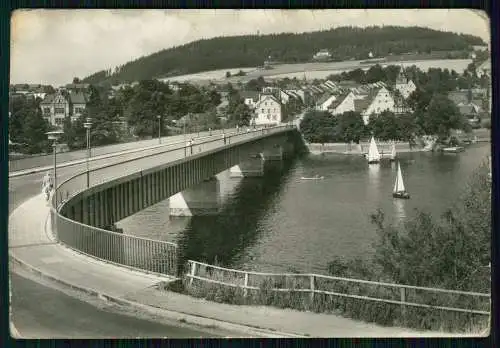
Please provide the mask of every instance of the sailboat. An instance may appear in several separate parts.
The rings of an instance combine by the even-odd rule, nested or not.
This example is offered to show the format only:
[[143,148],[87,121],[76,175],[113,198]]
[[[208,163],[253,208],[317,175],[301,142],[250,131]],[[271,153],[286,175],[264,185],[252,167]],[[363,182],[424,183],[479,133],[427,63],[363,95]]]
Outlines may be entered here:
[[395,161],[396,157],[396,149],[394,141],[392,144],[391,153],[389,157],[390,161]]
[[373,136],[372,136],[369,147],[368,156],[367,154],[368,163],[371,164],[375,163],[379,163],[380,161],[381,156],[379,152]]
[[393,190],[393,198],[409,199],[410,197],[409,193],[407,192],[406,192],[403,180],[402,173],[399,162],[398,161],[398,166],[397,175]]

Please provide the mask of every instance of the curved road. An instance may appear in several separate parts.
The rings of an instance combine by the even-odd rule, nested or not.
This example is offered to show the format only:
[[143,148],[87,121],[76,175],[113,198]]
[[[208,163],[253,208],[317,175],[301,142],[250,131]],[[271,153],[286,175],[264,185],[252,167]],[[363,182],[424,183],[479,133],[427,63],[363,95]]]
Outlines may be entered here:
[[[109,308],[103,309],[88,303],[89,299],[82,301],[66,294],[60,289],[49,283],[41,284],[42,280],[17,267],[12,267],[15,273],[11,274],[13,324],[23,337],[47,338],[52,337],[176,337],[220,337],[225,336],[242,337],[240,333],[234,334],[206,328],[191,328],[181,323],[162,324],[145,319],[139,319],[134,316],[111,312]],[[42,179],[43,172],[9,179],[9,214],[25,200],[39,193]],[[58,169],[58,182],[86,169],[85,163]],[[107,159],[94,162],[91,167],[110,163],[112,159]],[[169,137],[169,142],[179,141],[178,137]],[[108,147],[101,150],[111,152]],[[116,163],[124,159],[117,158]]]

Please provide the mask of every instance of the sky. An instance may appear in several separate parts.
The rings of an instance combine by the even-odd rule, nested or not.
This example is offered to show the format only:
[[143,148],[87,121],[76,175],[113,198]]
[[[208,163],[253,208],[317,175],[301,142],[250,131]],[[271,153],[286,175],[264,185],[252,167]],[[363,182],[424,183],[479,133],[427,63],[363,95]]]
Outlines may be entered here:
[[98,71],[111,68],[152,53],[200,39],[221,36],[229,36],[260,33],[265,34],[287,32],[296,33],[323,30],[343,26],[357,26],[361,27],[377,25],[416,26],[428,27],[432,29],[475,35],[490,43],[489,18],[482,12],[463,9],[434,9],[306,10],[100,10],[38,10],[19,10],[13,13],[11,21],[11,46],[10,75],[11,83],[27,83],[61,85],[72,82],[73,77],[82,78]]

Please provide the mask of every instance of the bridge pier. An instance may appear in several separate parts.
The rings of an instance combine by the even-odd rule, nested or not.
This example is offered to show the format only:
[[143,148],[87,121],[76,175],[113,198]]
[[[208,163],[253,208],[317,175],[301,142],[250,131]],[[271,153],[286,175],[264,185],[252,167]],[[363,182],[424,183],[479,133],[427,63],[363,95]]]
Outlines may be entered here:
[[255,154],[236,165],[230,168],[230,177],[262,177],[264,174],[264,161],[261,154]]
[[269,149],[265,149],[262,154],[262,157],[264,161],[281,161],[283,158],[283,150],[282,146],[278,145],[274,145],[273,148]]
[[218,213],[219,209],[220,183],[215,176],[174,195],[169,198],[169,210],[171,216],[190,216],[213,215]]

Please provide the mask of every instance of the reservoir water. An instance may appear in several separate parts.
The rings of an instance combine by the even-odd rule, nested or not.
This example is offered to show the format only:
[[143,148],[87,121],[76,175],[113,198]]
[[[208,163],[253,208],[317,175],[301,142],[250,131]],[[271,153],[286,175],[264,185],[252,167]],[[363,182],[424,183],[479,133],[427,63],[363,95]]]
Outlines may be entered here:
[[[356,156],[332,155],[309,155],[279,164],[268,165],[264,178],[231,179],[227,171],[218,175],[223,201],[219,214],[214,216],[183,218],[169,218],[168,199],[117,223],[126,233],[149,238],[176,242],[179,246],[181,260],[191,259],[211,263],[216,262],[230,267],[251,270],[284,272],[294,270],[302,272],[325,272],[327,263],[335,257],[351,258],[357,256],[369,255],[373,251],[371,246],[377,237],[375,228],[370,222],[369,215],[379,208],[383,210],[389,220],[397,224],[414,215],[416,208],[430,212],[436,216],[455,203],[472,173],[490,153],[490,143],[471,145],[465,152],[456,154],[420,153],[398,153],[406,188],[411,195],[411,200],[394,200],[391,195],[396,173],[396,166],[392,162],[369,166],[363,158]],[[323,176],[323,180],[303,180],[301,177]]]

